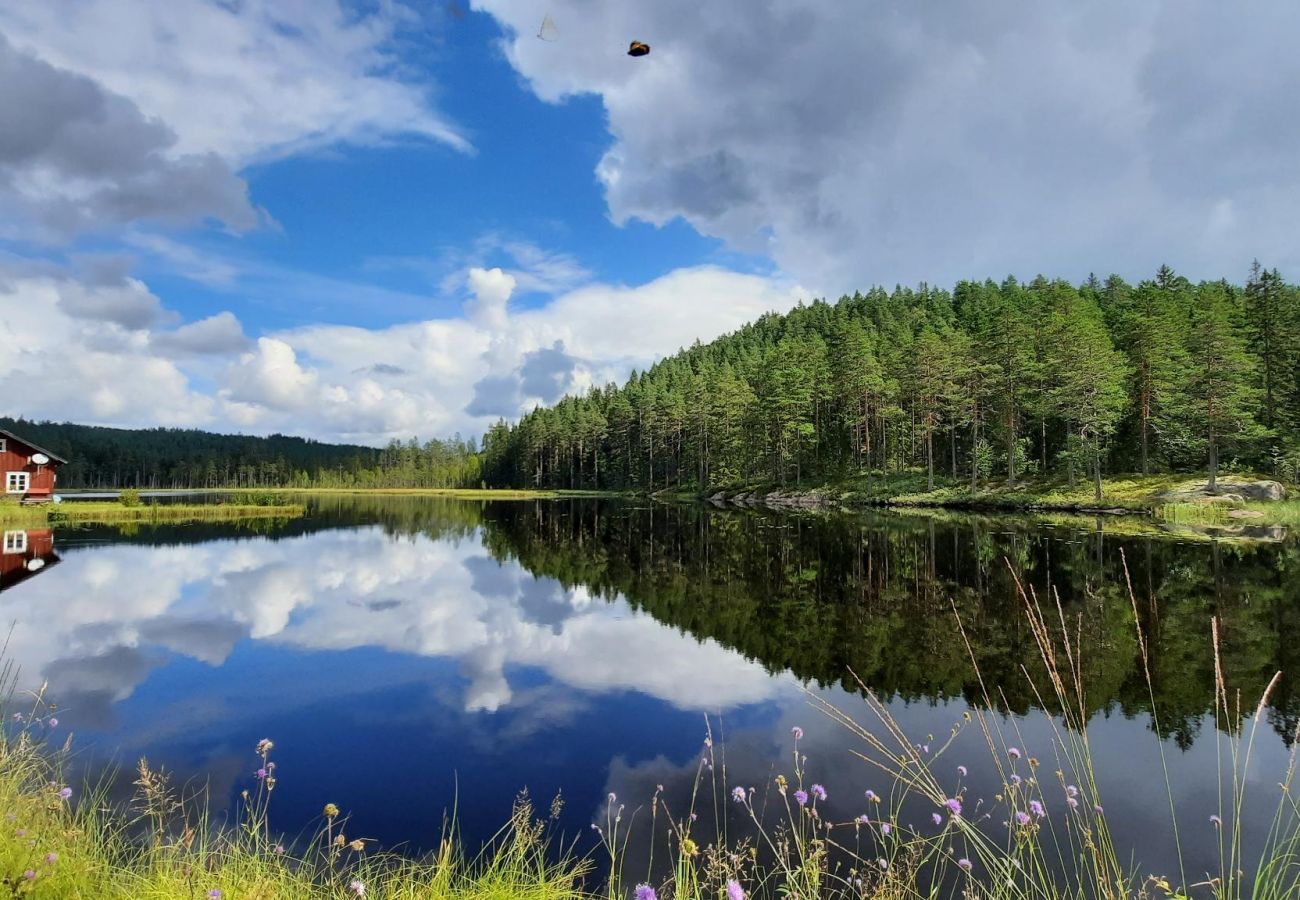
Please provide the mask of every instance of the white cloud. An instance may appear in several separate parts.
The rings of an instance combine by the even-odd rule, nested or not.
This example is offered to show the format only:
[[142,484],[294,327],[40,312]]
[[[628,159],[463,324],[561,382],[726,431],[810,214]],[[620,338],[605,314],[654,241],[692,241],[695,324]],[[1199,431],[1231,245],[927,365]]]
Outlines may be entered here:
[[[1286,270],[1300,268],[1293,234],[1300,182],[1293,160],[1300,126],[1276,101],[1300,93],[1300,60],[1289,37],[1300,30],[1300,5],[1274,0],[1252,7],[1250,16],[1212,1],[1133,3],[931,4],[889,0],[864,6],[795,0],[723,0],[693,7],[617,0],[475,0],[507,27],[506,55],[537,95],[551,101],[589,92],[602,98],[614,143],[598,166],[612,218],[662,223],[678,217],[740,249],[767,254],[791,276],[831,293],[884,284],[1039,272],[1082,278],[1091,269],[1147,276],[1163,261],[1201,277],[1240,275],[1255,255]],[[544,13],[556,21],[561,38],[552,44],[533,37]],[[651,55],[631,60],[623,52],[631,38],[651,43]]]
[[150,345],[166,356],[182,357],[205,355],[223,355],[242,352],[249,348],[250,343],[238,319],[227,310],[210,317],[188,324],[169,332],[157,332],[150,336]]
[[201,0],[48,0],[0,6],[0,28],[15,45],[32,50],[49,63],[87,76],[135,103],[146,115],[164,123],[177,134],[176,153],[212,153],[241,164],[346,142],[371,144],[402,135],[425,137],[464,150],[470,146],[459,130],[431,108],[426,88],[402,75],[393,44],[413,14],[398,3],[383,3],[366,13],[334,0],[242,0],[236,4]]

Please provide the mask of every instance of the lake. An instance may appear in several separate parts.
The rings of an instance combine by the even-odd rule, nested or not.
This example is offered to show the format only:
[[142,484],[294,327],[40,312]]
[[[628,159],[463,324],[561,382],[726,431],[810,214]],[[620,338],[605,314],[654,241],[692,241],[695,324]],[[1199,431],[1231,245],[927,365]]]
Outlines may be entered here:
[[[472,844],[495,833],[524,787],[542,809],[561,793],[560,828],[586,842],[613,792],[629,810],[647,803],[661,785],[670,809],[685,811],[710,734],[727,759],[722,787],[763,785],[788,768],[796,725],[811,779],[827,785],[826,814],[849,819],[864,811],[864,791],[890,788],[854,754],[857,740],[811,704],[819,698],[865,717],[864,687],[876,693],[915,741],[940,743],[989,690],[1012,714],[1001,722],[1030,753],[1050,751],[1043,668],[1014,578],[1060,602],[1060,615],[1079,639],[1082,679],[1100,788],[1118,844],[1133,850],[1146,872],[1175,870],[1166,774],[1182,824],[1183,850],[1193,872],[1216,866],[1217,757],[1224,733],[1216,726],[1210,620],[1219,617],[1225,679],[1249,719],[1264,685],[1300,653],[1300,547],[1292,540],[1241,543],[1134,534],[1116,521],[893,513],[786,513],[623,500],[472,502],[427,497],[312,495],[307,516],[290,522],[31,531],[20,540],[31,566],[7,567],[0,579],[0,617],[14,625],[7,652],[28,691],[44,682],[59,705],[57,739],[72,731],[86,769],[147,757],[185,782],[211,784],[217,809],[233,809],[256,768],[252,747],[264,736],[276,742],[275,826],[297,834],[331,801],[352,816],[351,832],[391,846],[436,847],[448,809]],[[1270,696],[1256,741],[1248,835],[1267,827],[1300,712],[1294,682],[1284,677]],[[969,766],[969,798],[998,791],[981,735],[968,728],[936,767]],[[1149,688],[1134,622],[1149,639]],[[17,559],[19,537],[6,534],[6,548]]]

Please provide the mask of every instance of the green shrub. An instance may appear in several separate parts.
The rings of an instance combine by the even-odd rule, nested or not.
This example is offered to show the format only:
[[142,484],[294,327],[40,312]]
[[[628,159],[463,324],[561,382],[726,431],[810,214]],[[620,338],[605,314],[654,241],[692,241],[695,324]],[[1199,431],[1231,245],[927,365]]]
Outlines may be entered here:
[[134,488],[128,488],[120,491],[118,500],[122,506],[131,508],[142,506],[142,501],[140,491]]

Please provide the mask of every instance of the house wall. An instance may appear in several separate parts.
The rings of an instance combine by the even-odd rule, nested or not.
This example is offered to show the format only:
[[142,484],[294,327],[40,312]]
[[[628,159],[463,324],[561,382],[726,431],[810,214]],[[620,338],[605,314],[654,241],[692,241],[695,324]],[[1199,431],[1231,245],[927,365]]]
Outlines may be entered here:
[[11,438],[1,438],[5,443],[5,449],[0,454],[0,495],[4,495],[7,482],[6,473],[22,470],[30,475],[29,494],[49,494],[53,492],[56,481],[56,464],[38,466],[30,463],[29,458],[35,451],[29,446]]

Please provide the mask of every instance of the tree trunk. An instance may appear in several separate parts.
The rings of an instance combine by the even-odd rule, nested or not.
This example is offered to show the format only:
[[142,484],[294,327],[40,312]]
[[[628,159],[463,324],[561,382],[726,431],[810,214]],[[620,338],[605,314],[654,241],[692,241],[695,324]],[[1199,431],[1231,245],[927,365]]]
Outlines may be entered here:
[[1099,437],[1094,439],[1094,493],[1095,501],[1100,504],[1103,498],[1102,491],[1101,462]]
[[1217,443],[1215,434],[1211,431],[1209,442],[1209,475],[1208,490],[1212,493],[1217,490],[1217,474],[1218,462]]
[[927,472],[927,490],[934,491],[933,428],[927,429],[926,438]]

